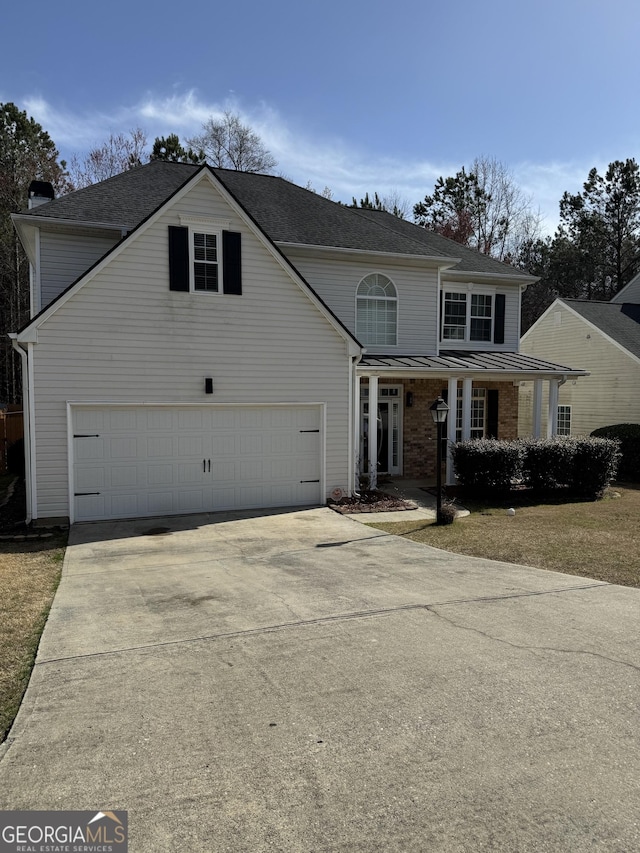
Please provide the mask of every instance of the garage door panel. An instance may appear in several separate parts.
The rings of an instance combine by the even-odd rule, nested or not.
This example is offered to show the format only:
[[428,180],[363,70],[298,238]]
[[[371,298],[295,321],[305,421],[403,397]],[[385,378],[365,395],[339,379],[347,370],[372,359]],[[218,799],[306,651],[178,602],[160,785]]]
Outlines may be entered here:
[[[105,441],[100,437],[76,433],[74,436],[74,456],[76,460],[87,461],[102,461],[106,458],[105,449]],[[94,425],[93,429],[97,428]]]
[[129,487],[136,488],[144,484],[137,465],[130,466],[114,465],[110,467],[110,483],[113,488],[120,489],[124,487]]
[[85,492],[88,491],[95,491],[103,489],[105,485],[105,469],[101,466],[84,466],[78,470],[76,481],[77,490]]
[[177,455],[181,457],[188,457],[197,456],[202,457],[206,455],[207,450],[205,447],[205,436],[201,434],[196,435],[179,435],[177,442]]
[[140,455],[137,437],[131,436],[121,437],[111,438],[108,447],[109,458],[112,460],[134,460],[138,459]]
[[147,437],[147,458],[172,458],[176,452],[174,436],[160,436],[152,435]]
[[211,448],[213,457],[235,456],[238,452],[237,445],[237,437],[235,433],[219,433],[217,428],[212,434],[211,441]]
[[138,412],[134,409],[115,409],[109,411],[105,427],[111,432],[125,431],[130,432],[138,428]]
[[147,484],[152,487],[173,485],[174,480],[174,469],[172,465],[168,464],[164,465],[150,464],[147,468]]
[[76,520],[85,520],[221,510],[311,504],[320,503],[321,449],[321,407],[286,406],[260,407],[209,407],[182,409],[175,407],[133,407],[73,408],[73,434],[81,433],[86,437],[74,439],[74,483]]
[[147,498],[147,513],[143,514],[154,515],[172,514],[175,511],[174,506],[174,497],[173,493],[164,492],[158,493],[151,492]]

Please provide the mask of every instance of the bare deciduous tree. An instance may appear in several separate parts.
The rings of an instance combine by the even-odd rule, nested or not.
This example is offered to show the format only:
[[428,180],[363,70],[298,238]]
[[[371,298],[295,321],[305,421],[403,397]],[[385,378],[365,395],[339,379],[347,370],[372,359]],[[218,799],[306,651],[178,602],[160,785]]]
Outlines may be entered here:
[[439,178],[435,185],[433,194],[414,206],[414,220],[424,227],[431,228],[454,240],[500,260],[511,261],[516,255],[523,242],[537,238],[540,231],[540,216],[534,211],[531,198],[522,191],[505,165],[493,158],[481,157],[475,159],[468,170],[464,167],[453,177]]
[[255,173],[272,173],[278,163],[265,146],[258,134],[247,125],[243,124],[239,115],[226,110],[220,118],[210,118],[203,124],[203,133],[186,142],[196,150],[203,150],[208,163],[215,167]]
[[146,152],[147,140],[146,135],[141,128],[135,128],[129,132],[128,136],[122,133],[116,134],[112,133],[102,145],[94,147],[81,159],[77,154],[72,157],[70,165],[71,180],[76,190],[107,179],[137,166],[148,158]]

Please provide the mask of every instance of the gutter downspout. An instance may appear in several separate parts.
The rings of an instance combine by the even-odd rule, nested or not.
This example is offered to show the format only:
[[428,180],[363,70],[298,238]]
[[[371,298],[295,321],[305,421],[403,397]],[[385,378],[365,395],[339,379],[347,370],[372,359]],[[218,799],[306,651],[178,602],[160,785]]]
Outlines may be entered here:
[[9,334],[14,350],[20,354],[22,365],[23,408],[24,430],[25,477],[26,499],[26,524],[30,524],[36,514],[35,503],[35,443],[32,436],[32,426],[34,421],[33,400],[31,385],[31,376],[32,354],[32,344],[27,344],[27,352],[18,344],[16,332]]

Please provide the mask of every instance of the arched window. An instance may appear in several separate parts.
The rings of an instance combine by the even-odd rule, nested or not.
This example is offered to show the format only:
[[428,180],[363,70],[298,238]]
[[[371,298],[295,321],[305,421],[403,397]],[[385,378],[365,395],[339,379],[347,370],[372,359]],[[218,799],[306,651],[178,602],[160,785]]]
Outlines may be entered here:
[[392,281],[385,275],[378,273],[373,273],[366,276],[360,283],[357,289],[356,300],[356,336],[364,345],[397,345],[397,296],[396,289]]

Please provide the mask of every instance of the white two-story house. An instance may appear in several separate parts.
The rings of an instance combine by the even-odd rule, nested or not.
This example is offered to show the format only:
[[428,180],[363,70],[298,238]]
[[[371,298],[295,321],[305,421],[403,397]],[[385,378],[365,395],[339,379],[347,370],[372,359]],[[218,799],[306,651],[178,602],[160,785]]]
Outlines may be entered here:
[[[323,503],[329,496],[354,492],[363,474],[374,481],[379,474],[429,479],[435,475],[436,441],[429,407],[440,394],[449,401],[448,440],[482,436],[517,437],[518,384],[525,379],[549,384],[551,400],[559,383],[582,372],[519,353],[520,298],[532,277],[384,212],[348,208],[276,177],[156,161],[55,200],[46,186],[34,182],[29,209],[13,219],[32,266],[32,319],[11,337],[23,360],[29,518],[47,523]],[[554,406],[547,427],[554,431]]]

